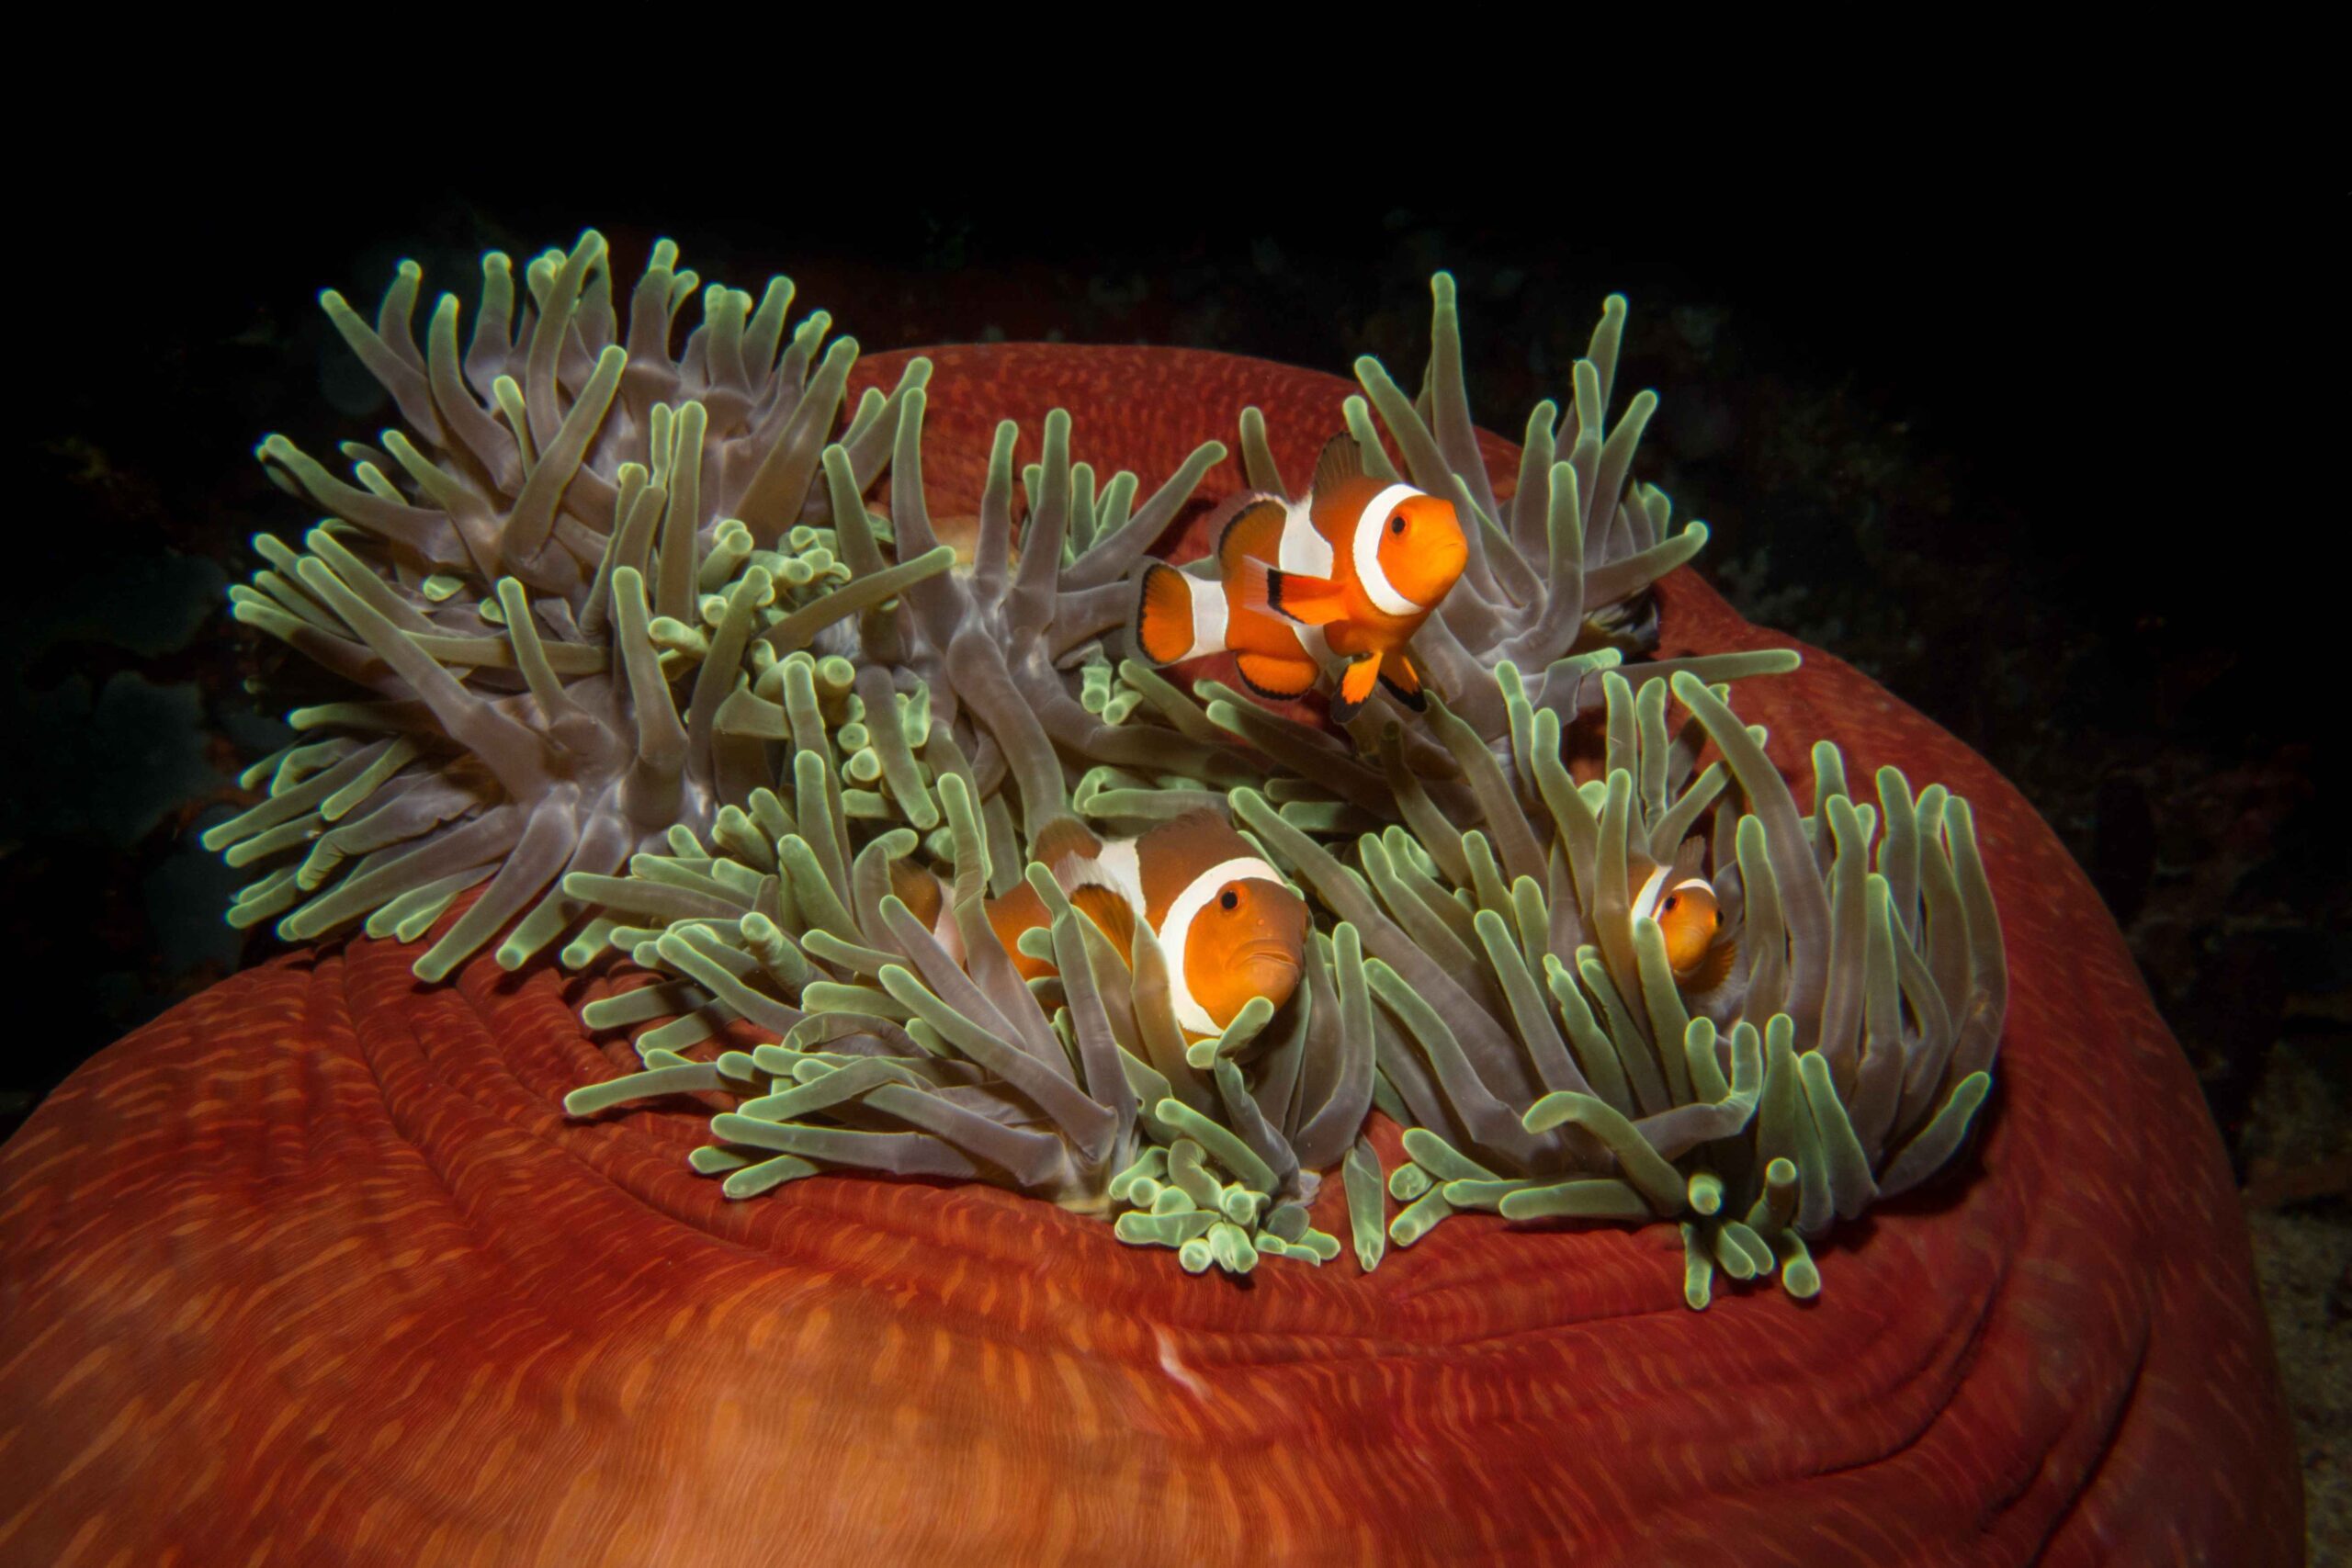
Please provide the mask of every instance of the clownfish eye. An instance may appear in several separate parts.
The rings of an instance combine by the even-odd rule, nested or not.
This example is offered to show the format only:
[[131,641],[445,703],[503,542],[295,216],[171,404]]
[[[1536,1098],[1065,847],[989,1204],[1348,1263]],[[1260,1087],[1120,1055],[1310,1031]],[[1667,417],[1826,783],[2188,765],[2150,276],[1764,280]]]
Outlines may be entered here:
[[1407,526],[1407,519],[1405,513],[1399,513],[1392,518],[1390,525],[1391,532],[1396,535],[1401,536],[1405,533]]
[[1238,908],[1239,898],[1238,891],[1229,887],[1220,896],[1220,907],[1228,912]]
[[1722,916],[1719,908],[1712,915],[1712,922],[1714,927],[1719,929],[1722,923]]
[[1679,902],[1679,897],[1675,896],[1669,896],[1665,901],[1663,908],[1664,912],[1671,912],[1676,909]]

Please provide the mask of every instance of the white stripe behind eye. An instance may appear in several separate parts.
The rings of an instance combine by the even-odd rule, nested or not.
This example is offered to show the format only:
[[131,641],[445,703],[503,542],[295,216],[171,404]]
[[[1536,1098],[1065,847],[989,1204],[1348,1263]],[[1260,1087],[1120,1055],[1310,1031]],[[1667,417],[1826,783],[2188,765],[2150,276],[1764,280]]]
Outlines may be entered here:
[[1170,997],[1178,1023],[1197,1034],[1216,1035],[1221,1030],[1191,992],[1185,964],[1187,940],[1192,922],[1227,882],[1260,878],[1281,885],[1283,879],[1267,862],[1252,857],[1237,857],[1219,863],[1198,874],[1171,902],[1157,935],[1167,956],[1170,983]]
[[1656,906],[1663,890],[1665,879],[1668,873],[1666,866],[1657,866],[1648,875],[1631,905],[1632,916],[1636,919],[1648,918],[1655,919],[1657,912]]
[[1665,885],[1669,869],[1662,866],[1654,869],[1643,885],[1640,892],[1630,906],[1634,918],[1647,917],[1655,920],[1663,911],[1662,906],[1668,897],[1693,888],[1704,889],[1713,894],[1713,885],[1703,877],[1686,877],[1669,888]]
[[1398,593],[1387,577],[1378,557],[1379,544],[1390,514],[1405,500],[1419,493],[1414,487],[1399,483],[1387,486],[1369,502],[1357,522],[1352,545],[1352,560],[1360,581],[1374,605],[1386,615],[1400,616],[1418,615],[1426,608]]

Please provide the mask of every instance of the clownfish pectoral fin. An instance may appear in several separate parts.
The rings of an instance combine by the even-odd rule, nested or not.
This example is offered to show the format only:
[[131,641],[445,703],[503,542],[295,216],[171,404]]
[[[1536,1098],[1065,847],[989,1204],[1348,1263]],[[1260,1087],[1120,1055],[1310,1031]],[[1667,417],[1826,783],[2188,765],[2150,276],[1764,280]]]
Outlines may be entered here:
[[1738,945],[1736,939],[1719,940],[1704,956],[1690,975],[1680,982],[1683,989],[1694,995],[1703,995],[1718,988],[1728,978]]
[[1322,450],[1312,480],[1311,494],[1317,497],[1328,496],[1345,481],[1363,477],[1364,471],[1361,449],[1351,434],[1342,433],[1332,437]]
[[1338,583],[1323,579],[1280,571],[1253,558],[1240,561],[1235,581],[1237,600],[1246,608],[1270,612],[1301,625],[1321,626],[1341,619],[1347,612],[1343,591]]
[[1319,671],[1313,660],[1258,653],[1243,653],[1237,658],[1238,669],[1244,684],[1255,694],[1275,700],[1291,700],[1304,695],[1315,686]]
[[1228,521],[1219,536],[1216,553],[1221,573],[1230,583],[1245,560],[1277,561],[1286,521],[1286,511],[1280,502],[1267,499],[1246,505]]
[[1418,669],[1400,649],[1390,653],[1382,661],[1378,679],[1404,705],[1415,712],[1427,711],[1427,697]]
[[1135,916],[1132,905],[1111,888],[1095,883],[1077,888],[1069,896],[1072,905],[1091,919],[1122,955],[1132,960]]
[[1196,581],[1161,563],[1148,566],[1141,581],[1136,616],[1136,642],[1145,658],[1155,664],[1164,665],[1222,649],[1223,604],[1219,602],[1206,619],[1215,623],[1216,637],[1204,637],[1203,615],[1196,614],[1196,596],[1205,593],[1223,595],[1218,585]]
[[1342,677],[1339,693],[1331,705],[1331,715],[1335,721],[1344,724],[1353,719],[1370,697],[1375,686],[1383,660],[1382,655],[1375,651],[1359,656],[1349,665]]

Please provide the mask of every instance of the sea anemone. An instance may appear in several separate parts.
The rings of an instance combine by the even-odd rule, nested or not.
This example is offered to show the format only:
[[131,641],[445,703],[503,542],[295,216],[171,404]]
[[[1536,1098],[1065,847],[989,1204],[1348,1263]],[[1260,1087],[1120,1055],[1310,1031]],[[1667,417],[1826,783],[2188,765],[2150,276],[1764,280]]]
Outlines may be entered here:
[[786,646],[946,564],[944,551],[854,584],[831,525],[837,504],[854,525],[928,367],[912,360],[889,395],[869,389],[836,444],[833,434],[857,347],[817,311],[786,336],[793,285],[775,277],[760,299],[716,285],[704,292],[704,320],[671,355],[675,315],[699,287],[669,242],[657,244],[631,299],[625,346],[618,337],[605,242],[594,231],[525,268],[529,295],[517,315],[509,258],[488,254],[475,327],[461,358],[457,298],[441,296],[421,350],[412,330],[422,272],[404,262],[371,327],[331,290],[322,299],[336,327],[396,401],[409,428],[344,445],[356,486],[275,434],[257,452],[283,488],[332,512],[297,550],[266,533],[254,539],[267,566],[232,593],[235,614],[365,693],[294,710],[293,728],[319,734],[254,765],[243,781],[266,798],[203,838],[236,864],[284,863],[237,895],[232,924],[272,919],[288,941],[311,941],[364,918],[375,934],[422,931],[468,886],[490,885],[418,963],[421,977],[440,979],[520,914],[498,957],[514,969],[581,919],[584,909],[553,887],[567,874],[607,874],[679,826],[704,831],[761,750],[725,713],[741,660],[756,675]]
[[[1877,808],[1850,800],[1838,748],[1817,745],[1813,814],[1804,817],[1753,733],[1695,676],[1677,674],[1672,688],[1690,716],[1669,739],[1665,686],[1604,677],[1608,716],[1599,777],[1578,787],[1568,772],[1558,714],[1532,708],[1508,664],[1497,673],[1515,743],[1508,780],[1469,728],[1440,706],[1437,722],[1477,788],[1484,823],[1462,832],[1420,801],[1415,827],[1359,841],[1360,877],[1245,790],[1238,812],[1331,908],[1365,932],[1371,987],[1385,1013],[1378,1032],[1382,1107],[1408,1129],[1390,1191],[1408,1203],[1391,1229],[1408,1246],[1456,1209],[1495,1210],[1510,1220],[1686,1218],[1689,1304],[1706,1306],[1715,1267],[1742,1280],[1781,1269],[1791,1294],[1809,1297],[1820,1285],[1805,1241],[1928,1179],[1953,1156],[1987,1090],[2008,987],[1999,925],[1966,805],[1933,784],[1915,798],[1897,769],[1879,771]],[[1657,922],[1636,911],[1629,851],[1664,865],[1694,833],[1713,840],[1713,886],[1736,966],[1699,997],[1679,985]],[[1722,760],[1696,767],[1710,739]]]
[[[313,722],[356,748],[275,764],[293,802],[241,837],[300,859],[241,913],[345,897],[312,935],[372,910],[383,933],[314,940],[179,1007],[84,1067],[1,1150],[0,1552],[47,1562],[324,1554],[360,1563],[528,1556],[734,1563],[787,1549],[806,1560],[1057,1559],[1110,1542],[1136,1562],[1557,1555],[1641,1563],[1750,1550],[1803,1561],[2290,1559],[2300,1526],[2291,1450],[2221,1154],[2196,1088],[2088,885],[2026,802],[1953,739],[1827,655],[1742,688],[1731,719],[1706,668],[1620,691],[1582,635],[1573,700],[1480,676],[1405,739],[1355,748],[1120,666],[1074,543],[1034,576],[1024,615],[1075,639],[1032,672],[1002,661],[1032,717],[1067,695],[1057,776],[963,684],[955,718],[845,653],[968,580],[910,526],[910,428],[930,487],[982,515],[1006,418],[1055,442],[1055,408],[1122,468],[1174,473],[1247,402],[1286,468],[1345,421],[1343,382],[1218,355],[1015,345],[847,367],[821,421],[879,374],[763,546],[738,536],[699,501],[634,564],[550,523],[537,549],[480,561],[456,507],[440,545],[339,525],[263,594],[373,700]],[[1159,793],[1216,795],[1343,920],[1290,1013],[1169,1061],[1149,1035],[1146,950],[1123,1008],[1082,921],[1054,911],[1059,982],[1036,989],[937,965],[876,889],[893,858],[952,866],[958,905],[1023,872],[1036,815],[1066,788],[1072,809],[1138,820]],[[1722,1017],[1645,987],[1650,938],[1618,906],[1617,833],[1659,841],[1707,818],[1714,880],[1749,944],[1740,998]],[[593,862],[545,850],[474,739],[569,724],[565,697],[631,750],[585,774],[625,805]],[[1834,1290],[1738,1292],[1693,1314],[1700,1266],[1770,1250],[1784,1285],[1804,1279],[1788,1240],[1937,1165],[1965,1126],[1977,1146],[1965,1178],[1883,1201],[1839,1237]],[[1661,657],[1789,656],[1681,570],[1654,584]],[[1659,1232],[1475,1211],[1587,1181],[1702,1228],[1669,1252]],[[730,1202],[724,1187],[772,1158],[854,1168],[812,1134],[902,1139],[936,1174],[828,1173]],[[547,351],[555,426],[477,390],[549,463],[600,355]],[[1379,1260],[1382,1167],[1467,1208]],[[369,850],[329,888],[364,777],[424,840]],[[582,617],[611,593],[601,708],[524,649],[597,640]],[[1560,999],[1559,1056],[1523,1008],[1522,977],[1570,974],[1591,1031]],[[566,1098],[620,1067],[678,1076],[616,1115]],[[763,547],[853,598],[761,604]],[[572,976],[513,947],[457,961],[517,919],[545,948],[578,921]],[[375,337],[413,391],[455,363],[454,320],[429,360]],[[1114,733],[1189,739],[1178,787]],[[323,503],[407,518],[427,479],[402,502],[362,483]],[[1324,1258],[1348,1234],[1363,1267],[1247,1268],[1257,1255]],[[670,544],[697,561],[683,615],[663,609]],[[1998,1044],[2002,1090],[1969,1116],[1962,1092]],[[636,815],[635,779],[675,780],[677,809]],[[1498,490],[1521,455],[1470,432]],[[863,502],[896,447],[886,526]],[[1220,462],[1195,487],[1212,503],[1245,482]],[[1939,811],[1886,768],[1965,795]],[[650,1033],[592,1039],[578,1011]],[[659,338],[671,285],[638,296]],[[1036,533],[1058,457],[1029,486]],[[666,974],[600,958],[617,939]],[[1320,842],[1355,840],[1358,876]]]
[[[1611,295],[1585,356],[1575,363],[1567,415],[1548,400],[1531,410],[1512,479],[1493,480],[1470,412],[1454,279],[1442,271],[1432,278],[1431,352],[1418,398],[1408,400],[1376,357],[1362,356],[1353,367],[1363,394],[1343,400],[1344,423],[1372,476],[1408,482],[1454,503],[1470,551],[1463,577],[1415,638],[1415,656],[1460,716],[1493,745],[1504,740],[1505,709],[1489,674],[1504,662],[1526,672],[1518,690],[1530,707],[1577,716],[1600,705],[1600,673],[1657,647],[1656,581],[1702,551],[1709,532],[1699,521],[1671,531],[1672,502],[1660,489],[1632,478],[1641,437],[1659,400],[1652,390],[1639,392],[1612,425],[1609,419],[1628,302]],[[1647,660],[1629,667],[1636,682],[1686,673],[1712,682],[1786,671],[1787,660],[1777,650]],[[1240,413],[1240,444],[1250,488],[1229,504],[1290,494],[1270,446],[1264,412],[1252,405]],[[1417,716],[1385,694],[1350,727],[1369,750],[1386,723],[1419,728]]]

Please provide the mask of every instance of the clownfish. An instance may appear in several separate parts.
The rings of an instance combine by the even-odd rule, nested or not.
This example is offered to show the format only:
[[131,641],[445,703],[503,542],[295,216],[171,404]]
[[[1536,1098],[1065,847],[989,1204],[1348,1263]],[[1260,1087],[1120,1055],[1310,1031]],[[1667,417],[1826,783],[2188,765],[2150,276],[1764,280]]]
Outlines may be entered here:
[[[1302,974],[1308,915],[1305,902],[1227,822],[1206,810],[1190,812],[1155,827],[1138,838],[1103,840],[1072,818],[1050,823],[1033,844],[1032,858],[1047,867],[1076,908],[1090,917],[1131,964],[1136,922],[1148,924],[1168,957],[1171,1005],[1188,1042],[1219,1034],[1250,1000],[1261,996],[1278,1009],[1293,996]],[[1051,926],[1042,897],[1025,884],[983,905],[989,926],[1024,981],[1056,975],[1053,964],[1021,952],[1022,934]],[[952,954],[961,957],[961,943],[937,877],[899,861],[893,887]]]
[[1245,505],[1227,523],[1217,545],[1218,581],[1210,581],[1155,562],[1142,576],[1136,622],[1137,645],[1148,660],[1161,665],[1232,649],[1242,680],[1252,692],[1279,701],[1305,695],[1330,663],[1345,663],[1330,712],[1342,724],[1356,716],[1378,682],[1416,712],[1426,706],[1421,678],[1406,646],[1457,581],[1467,560],[1467,544],[1453,504],[1407,484],[1367,477],[1356,441],[1343,434],[1326,445],[1305,502],[1262,497]]
[[1724,937],[1722,910],[1711,882],[1702,874],[1702,840],[1695,837],[1685,841],[1670,864],[1662,865],[1643,853],[1628,853],[1628,872],[1634,892],[1630,908],[1631,919],[1647,918],[1656,921],[1664,939],[1668,962],[1679,988],[1697,996],[1714,991],[1728,977],[1737,947],[1736,939]]

